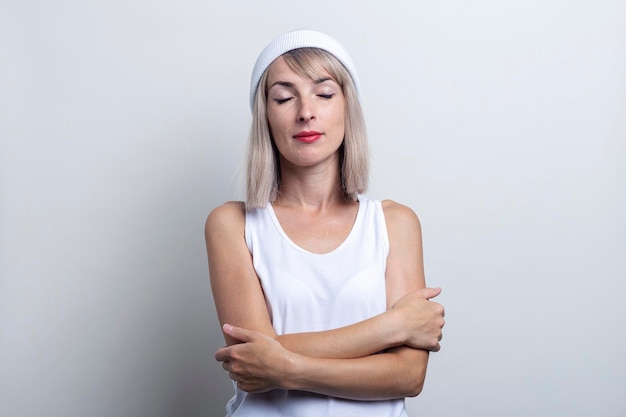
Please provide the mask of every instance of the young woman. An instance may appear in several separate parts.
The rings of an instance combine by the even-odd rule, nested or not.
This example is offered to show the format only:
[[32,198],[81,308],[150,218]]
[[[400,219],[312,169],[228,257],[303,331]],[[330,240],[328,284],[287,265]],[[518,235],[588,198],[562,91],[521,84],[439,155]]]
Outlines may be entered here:
[[253,70],[250,97],[253,119],[248,152],[247,202],[229,202],[213,210],[206,221],[206,237],[212,292],[227,345],[215,354],[234,382],[235,394],[227,406],[227,416],[407,416],[403,398],[418,395],[423,387],[429,351],[438,351],[445,314],[442,306],[429,300],[439,294],[439,289],[425,288],[420,222],[412,210],[391,200],[375,201],[364,197],[368,178],[368,149],[360,104],[358,79],[350,56],[336,40],[320,32],[300,30],[286,33],[269,44],[260,55]]

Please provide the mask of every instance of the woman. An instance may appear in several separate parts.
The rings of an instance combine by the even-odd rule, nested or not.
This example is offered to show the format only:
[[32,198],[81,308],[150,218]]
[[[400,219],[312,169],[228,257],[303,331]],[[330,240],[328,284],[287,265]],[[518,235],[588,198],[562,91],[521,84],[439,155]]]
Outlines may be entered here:
[[228,416],[406,416],[404,397],[418,395],[423,386],[429,351],[438,351],[443,321],[443,306],[427,300],[438,295],[441,290],[425,288],[420,223],[412,210],[395,202],[370,200],[363,196],[368,181],[367,145],[359,98],[359,86],[354,65],[344,48],[335,40],[319,32],[300,30],[286,33],[269,44],[260,55],[253,70],[250,96],[253,118],[248,155],[247,202],[229,202],[211,211],[205,229],[213,297],[228,346],[215,353],[235,385],[235,394],[227,406]]

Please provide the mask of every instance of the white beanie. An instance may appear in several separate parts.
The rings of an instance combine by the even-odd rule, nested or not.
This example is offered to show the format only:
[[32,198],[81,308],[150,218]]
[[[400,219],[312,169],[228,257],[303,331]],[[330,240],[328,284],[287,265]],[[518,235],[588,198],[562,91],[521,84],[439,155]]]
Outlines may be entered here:
[[263,74],[273,61],[285,53],[292,50],[307,47],[318,48],[326,51],[330,53],[341,62],[350,74],[356,89],[357,97],[360,96],[360,88],[358,79],[354,64],[346,49],[337,41],[333,38],[321,32],[310,30],[295,30],[286,33],[271,41],[263,50],[257,59],[252,72],[250,91],[250,105],[252,110],[254,107],[254,101],[259,82]]

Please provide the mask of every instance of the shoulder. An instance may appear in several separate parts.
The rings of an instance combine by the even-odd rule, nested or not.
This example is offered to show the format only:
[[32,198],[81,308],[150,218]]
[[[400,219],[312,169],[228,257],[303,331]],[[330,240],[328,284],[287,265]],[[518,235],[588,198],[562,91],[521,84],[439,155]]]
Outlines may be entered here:
[[386,274],[388,295],[388,305],[392,306],[401,297],[410,292],[425,286],[423,263],[423,256],[421,226],[417,215],[411,208],[391,200],[383,200],[382,204],[389,242],[389,251]]
[[208,237],[209,234],[224,232],[241,230],[242,232],[245,224],[245,210],[244,203],[239,201],[229,201],[213,209],[209,214],[206,220],[205,227],[205,233]]
[[382,200],[381,203],[388,229],[400,229],[407,228],[410,230],[415,230],[419,231],[421,227],[419,219],[416,213],[409,207],[391,200]]
[[409,207],[391,200],[383,200],[381,203],[384,215],[391,250],[403,247],[409,247],[415,244],[421,245],[422,234],[420,221],[416,213]]

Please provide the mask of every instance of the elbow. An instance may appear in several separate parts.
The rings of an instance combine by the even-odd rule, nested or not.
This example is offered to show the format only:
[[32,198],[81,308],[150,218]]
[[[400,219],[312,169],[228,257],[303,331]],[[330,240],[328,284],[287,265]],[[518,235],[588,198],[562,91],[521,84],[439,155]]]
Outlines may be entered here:
[[422,379],[418,379],[411,382],[407,387],[407,391],[404,396],[407,397],[417,397],[422,391],[424,384],[424,380]]
[[421,393],[424,386],[425,378],[425,370],[420,367],[415,367],[420,369],[412,369],[406,372],[402,382],[404,391],[403,396],[406,397],[417,397]]
[[400,378],[403,386],[404,397],[417,397],[422,391],[424,386],[426,374],[426,361],[418,361],[412,362],[411,366],[408,366],[403,373],[404,378]]
[[422,391],[424,386],[426,374],[428,358],[428,352],[426,351],[404,347],[396,348],[394,353],[398,355],[398,363],[402,365],[398,371],[396,380],[398,385],[396,385],[397,392],[403,397],[417,397]]

